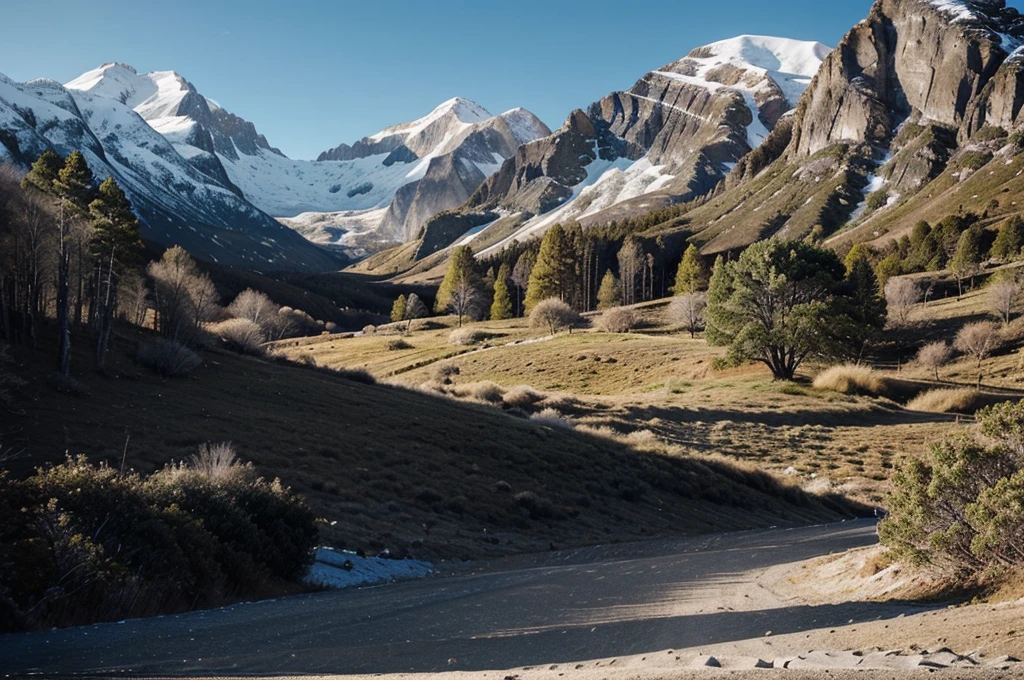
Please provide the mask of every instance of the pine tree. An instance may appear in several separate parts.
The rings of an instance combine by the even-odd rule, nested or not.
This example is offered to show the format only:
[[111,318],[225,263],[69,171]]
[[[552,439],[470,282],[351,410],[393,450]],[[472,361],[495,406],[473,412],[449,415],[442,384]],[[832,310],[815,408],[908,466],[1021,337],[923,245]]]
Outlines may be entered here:
[[871,247],[863,243],[858,243],[851,249],[844,259],[844,265],[848,275],[852,273],[858,262],[869,262],[872,251]]
[[678,269],[673,289],[674,295],[690,294],[706,290],[710,279],[710,273],[695,244],[690,244],[686,250]]
[[543,300],[554,297],[568,303],[573,288],[575,273],[575,259],[564,229],[560,224],[555,224],[544,235],[536,262],[532,269],[527,291],[525,306],[528,313],[534,306]]
[[475,261],[472,249],[468,245],[458,247],[453,251],[450,263],[444,279],[438,291],[434,308],[437,313],[444,313],[451,305],[454,292],[465,284],[474,289],[478,289],[480,284],[475,271]]
[[85,215],[94,195],[93,184],[93,175],[86,162],[82,152],[74,151],[69,155],[54,184],[57,193],[73,212],[78,215]]
[[499,269],[494,282],[493,295],[493,299],[490,314],[492,320],[503,320],[511,318],[513,313],[512,304],[508,284],[510,275],[510,271],[507,263],[503,263]]
[[139,224],[128,199],[112,177],[108,177],[99,187],[97,197],[89,205],[92,227],[89,239],[89,251],[97,266],[97,280],[94,289],[93,305],[99,325],[96,352],[96,368],[101,372],[104,368],[106,351],[117,302],[117,292],[121,276],[127,268],[138,263],[143,247],[139,234]]
[[601,281],[598,293],[598,310],[604,310],[616,307],[621,305],[621,291],[619,282],[610,269],[606,271]]
[[531,250],[526,250],[520,255],[515,264],[512,271],[511,279],[517,290],[517,301],[516,310],[517,316],[523,316],[524,311],[523,306],[523,299],[528,288],[530,278],[536,259],[535,253]]
[[392,322],[399,322],[406,319],[406,314],[407,300],[405,295],[403,293],[394,301],[390,316]]
[[950,261],[949,268],[958,281],[958,298],[963,295],[963,281],[968,278],[973,279],[980,269],[983,260],[981,244],[982,235],[980,227],[972,226],[965,231],[960,236],[955,253]]
[[22,189],[33,187],[47,194],[55,193],[55,184],[66,160],[52,150],[47,150],[34,162],[30,170],[22,180]]
[[1024,220],[1019,216],[1012,216],[1003,222],[991,247],[990,254],[992,258],[1004,261],[1009,261],[1019,257],[1024,246]]
[[[728,300],[731,293],[732,279],[723,257],[719,255],[716,259],[712,271],[708,291],[707,306],[722,307]],[[708,318],[706,324],[706,336],[710,344],[717,345],[727,344],[729,336],[723,331],[718,329],[712,319]]]

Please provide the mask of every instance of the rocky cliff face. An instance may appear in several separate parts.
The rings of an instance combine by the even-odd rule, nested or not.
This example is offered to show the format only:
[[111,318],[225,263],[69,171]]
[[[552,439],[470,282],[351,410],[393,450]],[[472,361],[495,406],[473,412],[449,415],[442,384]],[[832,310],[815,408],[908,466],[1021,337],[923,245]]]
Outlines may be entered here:
[[744,36],[696,49],[682,59],[645,75],[629,91],[612,93],[585,109],[574,111],[554,135],[525,145],[470,198],[463,210],[500,210],[525,214],[528,218],[519,232],[492,247],[501,248],[508,240],[537,234],[556,221],[595,222],[703,196],[716,187],[740,159],[759,146],[794,106],[830,50],[821,44],[757,36]]
[[[1003,127],[1003,136],[1023,123],[1024,18],[1002,0],[877,0],[866,19],[855,26],[826,60],[801,100],[791,126],[742,161],[713,201],[689,213],[707,253],[741,247],[766,236],[804,237],[813,231],[823,237],[847,238],[858,230],[876,238],[892,207],[924,191],[959,155],[975,148],[974,136],[985,127]],[[866,208],[868,193],[880,193],[883,207],[872,212]]]

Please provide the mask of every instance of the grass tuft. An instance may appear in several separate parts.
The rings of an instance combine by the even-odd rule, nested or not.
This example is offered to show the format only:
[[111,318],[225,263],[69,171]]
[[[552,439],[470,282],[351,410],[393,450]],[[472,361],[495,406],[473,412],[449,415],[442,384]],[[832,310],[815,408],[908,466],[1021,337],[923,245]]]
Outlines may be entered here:
[[910,401],[907,405],[907,410],[937,413],[951,413],[972,414],[987,403],[981,392],[972,388],[950,388],[948,389],[938,389],[927,391]]

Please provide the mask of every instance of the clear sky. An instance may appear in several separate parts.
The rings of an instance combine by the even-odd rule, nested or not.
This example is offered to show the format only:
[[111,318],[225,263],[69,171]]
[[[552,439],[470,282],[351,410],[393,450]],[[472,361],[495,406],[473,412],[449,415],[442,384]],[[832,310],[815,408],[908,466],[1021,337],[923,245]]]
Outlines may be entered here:
[[0,72],[17,81],[44,76],[64,82],[107,61],[126,62],[140,71],[175,70],[228,110],[254,123],[270,142],[294,158],[309,158],[342,142],[352,142],[385,126],[423,116],[439,103],[456,95],[472,99],[495,114],[517,106],[527,107],[555,129],[573,108],[582,108],[611,91],[628,88],[646,72],[680,58],[696,46],[746,33],[818,40],[832,46],[869,11],[871,0],[668,0],[567,2],[560,0],[360,0],[200,0],[109,2],[70,0],[8,0],[0,27]]

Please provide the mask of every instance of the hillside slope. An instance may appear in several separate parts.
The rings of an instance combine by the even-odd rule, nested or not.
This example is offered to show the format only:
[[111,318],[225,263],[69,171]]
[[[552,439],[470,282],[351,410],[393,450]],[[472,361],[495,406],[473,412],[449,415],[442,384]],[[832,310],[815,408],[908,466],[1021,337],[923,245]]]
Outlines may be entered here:
[[[118,464],[125,449],[128,465],[145,471],[189,455],[204,441],[233,441],[242,458],[253,461],[262,475],[277,476],[302,492],[325,521],[325,540],[355,549],[411,551],[427,558],[473,557],[639,538],[823,521],[841,516],[841,511],[758,473],[740,471],[714,461],[642,453],[610,440],[512,417],[492,408],[463,404],[402,388],[355,383],[329,372],[253,360],[219,352],[204,354],[205,364],[191,378],[165,381],[134,363],[135,335],[119,337],[108,361],[109,376],[80,375],[91,395],[87,399],[54,392],[42,379],[50,370],[50,347],[16,352],[21,372],[30,382],[21,400],[17,440],[5,438],[4,444],[25,450],[14,463],[17,472],[63,457],[65,450]],[[61,413],[61,427],[53,427],[53,413]],[[0,411],[0,421],[14,417]]]

